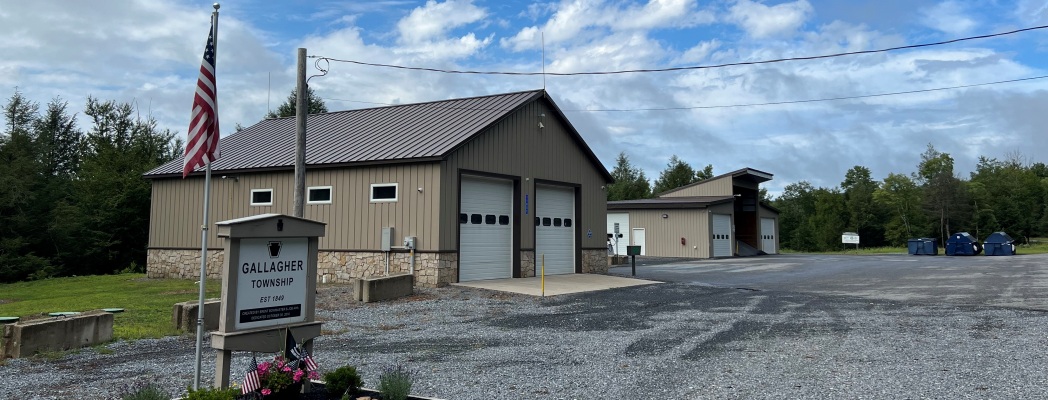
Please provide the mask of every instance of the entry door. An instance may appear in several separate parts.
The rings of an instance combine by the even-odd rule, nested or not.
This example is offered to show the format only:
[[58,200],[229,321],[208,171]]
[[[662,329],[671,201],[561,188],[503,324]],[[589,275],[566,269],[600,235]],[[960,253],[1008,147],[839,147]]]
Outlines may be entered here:
[[771,218],[761,218],[761,238],[762,248],[761,250],[768,254],[776,254],[777,250],[775,232],[775,219]]
[[461,184],[459,226],[459,282],[489,279],[508,278],[512,277],[512,212],[513,184],[510,180],[469,177],[462,177]]
[[712,241],[713,247],[712,257],[728,257],[732,256],[731,235],[731,216],[722,214],[712,214],[713,229],[712,230],[713,236]]
[[576,228],[574,212],[575,197],[574,188],[569,188],[553,186],[536,186],[535,212],[536,218],[536,256],[543,258],[537,261],[544,264],[544,273],[547,275],[575,273],[575,232]]
[[611,237],[611,243],[613,244],[615,254],[620,255],[626,255],[626,247],[630,244],[629,213],[609,213],[607,219],[607,233],[610,234],[615,235],[615,226],[618,225],[618,231],[623,237],[619,238]]
[[645,244],[645,230],[642,228],[633,228],[631,238],[634,246],[640,246],[640,255],[646,255]]

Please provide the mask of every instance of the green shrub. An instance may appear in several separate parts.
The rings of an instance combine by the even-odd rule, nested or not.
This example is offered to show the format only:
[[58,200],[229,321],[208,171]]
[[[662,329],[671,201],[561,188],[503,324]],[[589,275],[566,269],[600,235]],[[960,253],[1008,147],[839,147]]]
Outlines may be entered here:
[[354,366],[343,366],[324,374],[324,379],[325,387],[330,397],[337,398],[341,398],[345,393],[353,394],[357,392],[363,382]]
[[381,393],[384,400],[406,400],[410,392],[413,379],[411,372],[399,364],[393,367],[385,369],[380,376],[379,392]]
[[240,390],[232,387],[227,389],[209,388],[202,388],[195,390],[189,387],[188,394],[185,398],[185,400],[235,400],[240,394]]
[[122,395],[120,400],[170,400],[172,397],[164,390],[153,384],[147,384],[147,385],[133,389],[129,392]]

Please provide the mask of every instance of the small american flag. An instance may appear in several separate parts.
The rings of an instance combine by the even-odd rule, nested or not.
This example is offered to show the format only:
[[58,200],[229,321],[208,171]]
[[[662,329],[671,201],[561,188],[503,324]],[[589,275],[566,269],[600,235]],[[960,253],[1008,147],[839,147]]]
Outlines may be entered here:
[[220,135],[217,110],[217,95],[215,73],[216,61],[215,57],[214,24],[209,34],[202,61],[194,98],[189,129],[184,158],[183,179],[197,167],[208,165],[220,156],[218,145]]
[[260,388],[260,380],[258,368],[257,360],[253,354],[250,368],[246,374],[242,387],[242,394],[250,393]]
[[318,369],[318,366],[309,353],[303,347],[297,346],[292,349],[292,353],[296,359],[296,363],[300,361],[306,371],[314,371]]

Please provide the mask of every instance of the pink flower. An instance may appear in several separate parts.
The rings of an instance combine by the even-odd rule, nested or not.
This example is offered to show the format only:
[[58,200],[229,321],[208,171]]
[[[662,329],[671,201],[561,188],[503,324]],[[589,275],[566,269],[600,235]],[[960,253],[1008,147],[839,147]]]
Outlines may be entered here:
[[319,374],[318,372],[314,370],[309,372],[309,379],[319,379]]
[[261,390],[261,394],[264,396],[267,396],[271,394],[272,392],[270,389],[266,388],[265,388]]
[[265,361],[260,364],[259,364],[257,368],[259,372],[262,372],[268,370],[270,366],[270,363],[267,361]]
[[281,370],[284,372],[291,372],[291,368],[287,366],[284,366]]
[[293,380],[298,383],[301,379],[304,374],[305,376],[305,372],[301,370],[296,370],[293,376]]

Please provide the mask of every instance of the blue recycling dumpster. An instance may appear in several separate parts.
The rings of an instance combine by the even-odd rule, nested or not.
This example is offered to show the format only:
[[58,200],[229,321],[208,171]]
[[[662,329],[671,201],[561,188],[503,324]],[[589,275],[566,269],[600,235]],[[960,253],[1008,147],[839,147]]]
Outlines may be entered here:
[[961,232],[951,235],[947,242],[945,248],[945,254],[949,256],[968,256],[977,255],[982,252],[982,246],[975,237],[966,232]]
[[917,238],[908,240],[908,253],[912,255],[937,255],[938,248],[936,239],[932,238]]
[[987,238],[984,242],[985,254],[988,256],[1003,256],[1014,255],[1016,250],[1013,239],[1004,232],[995,232],[990,235]]

